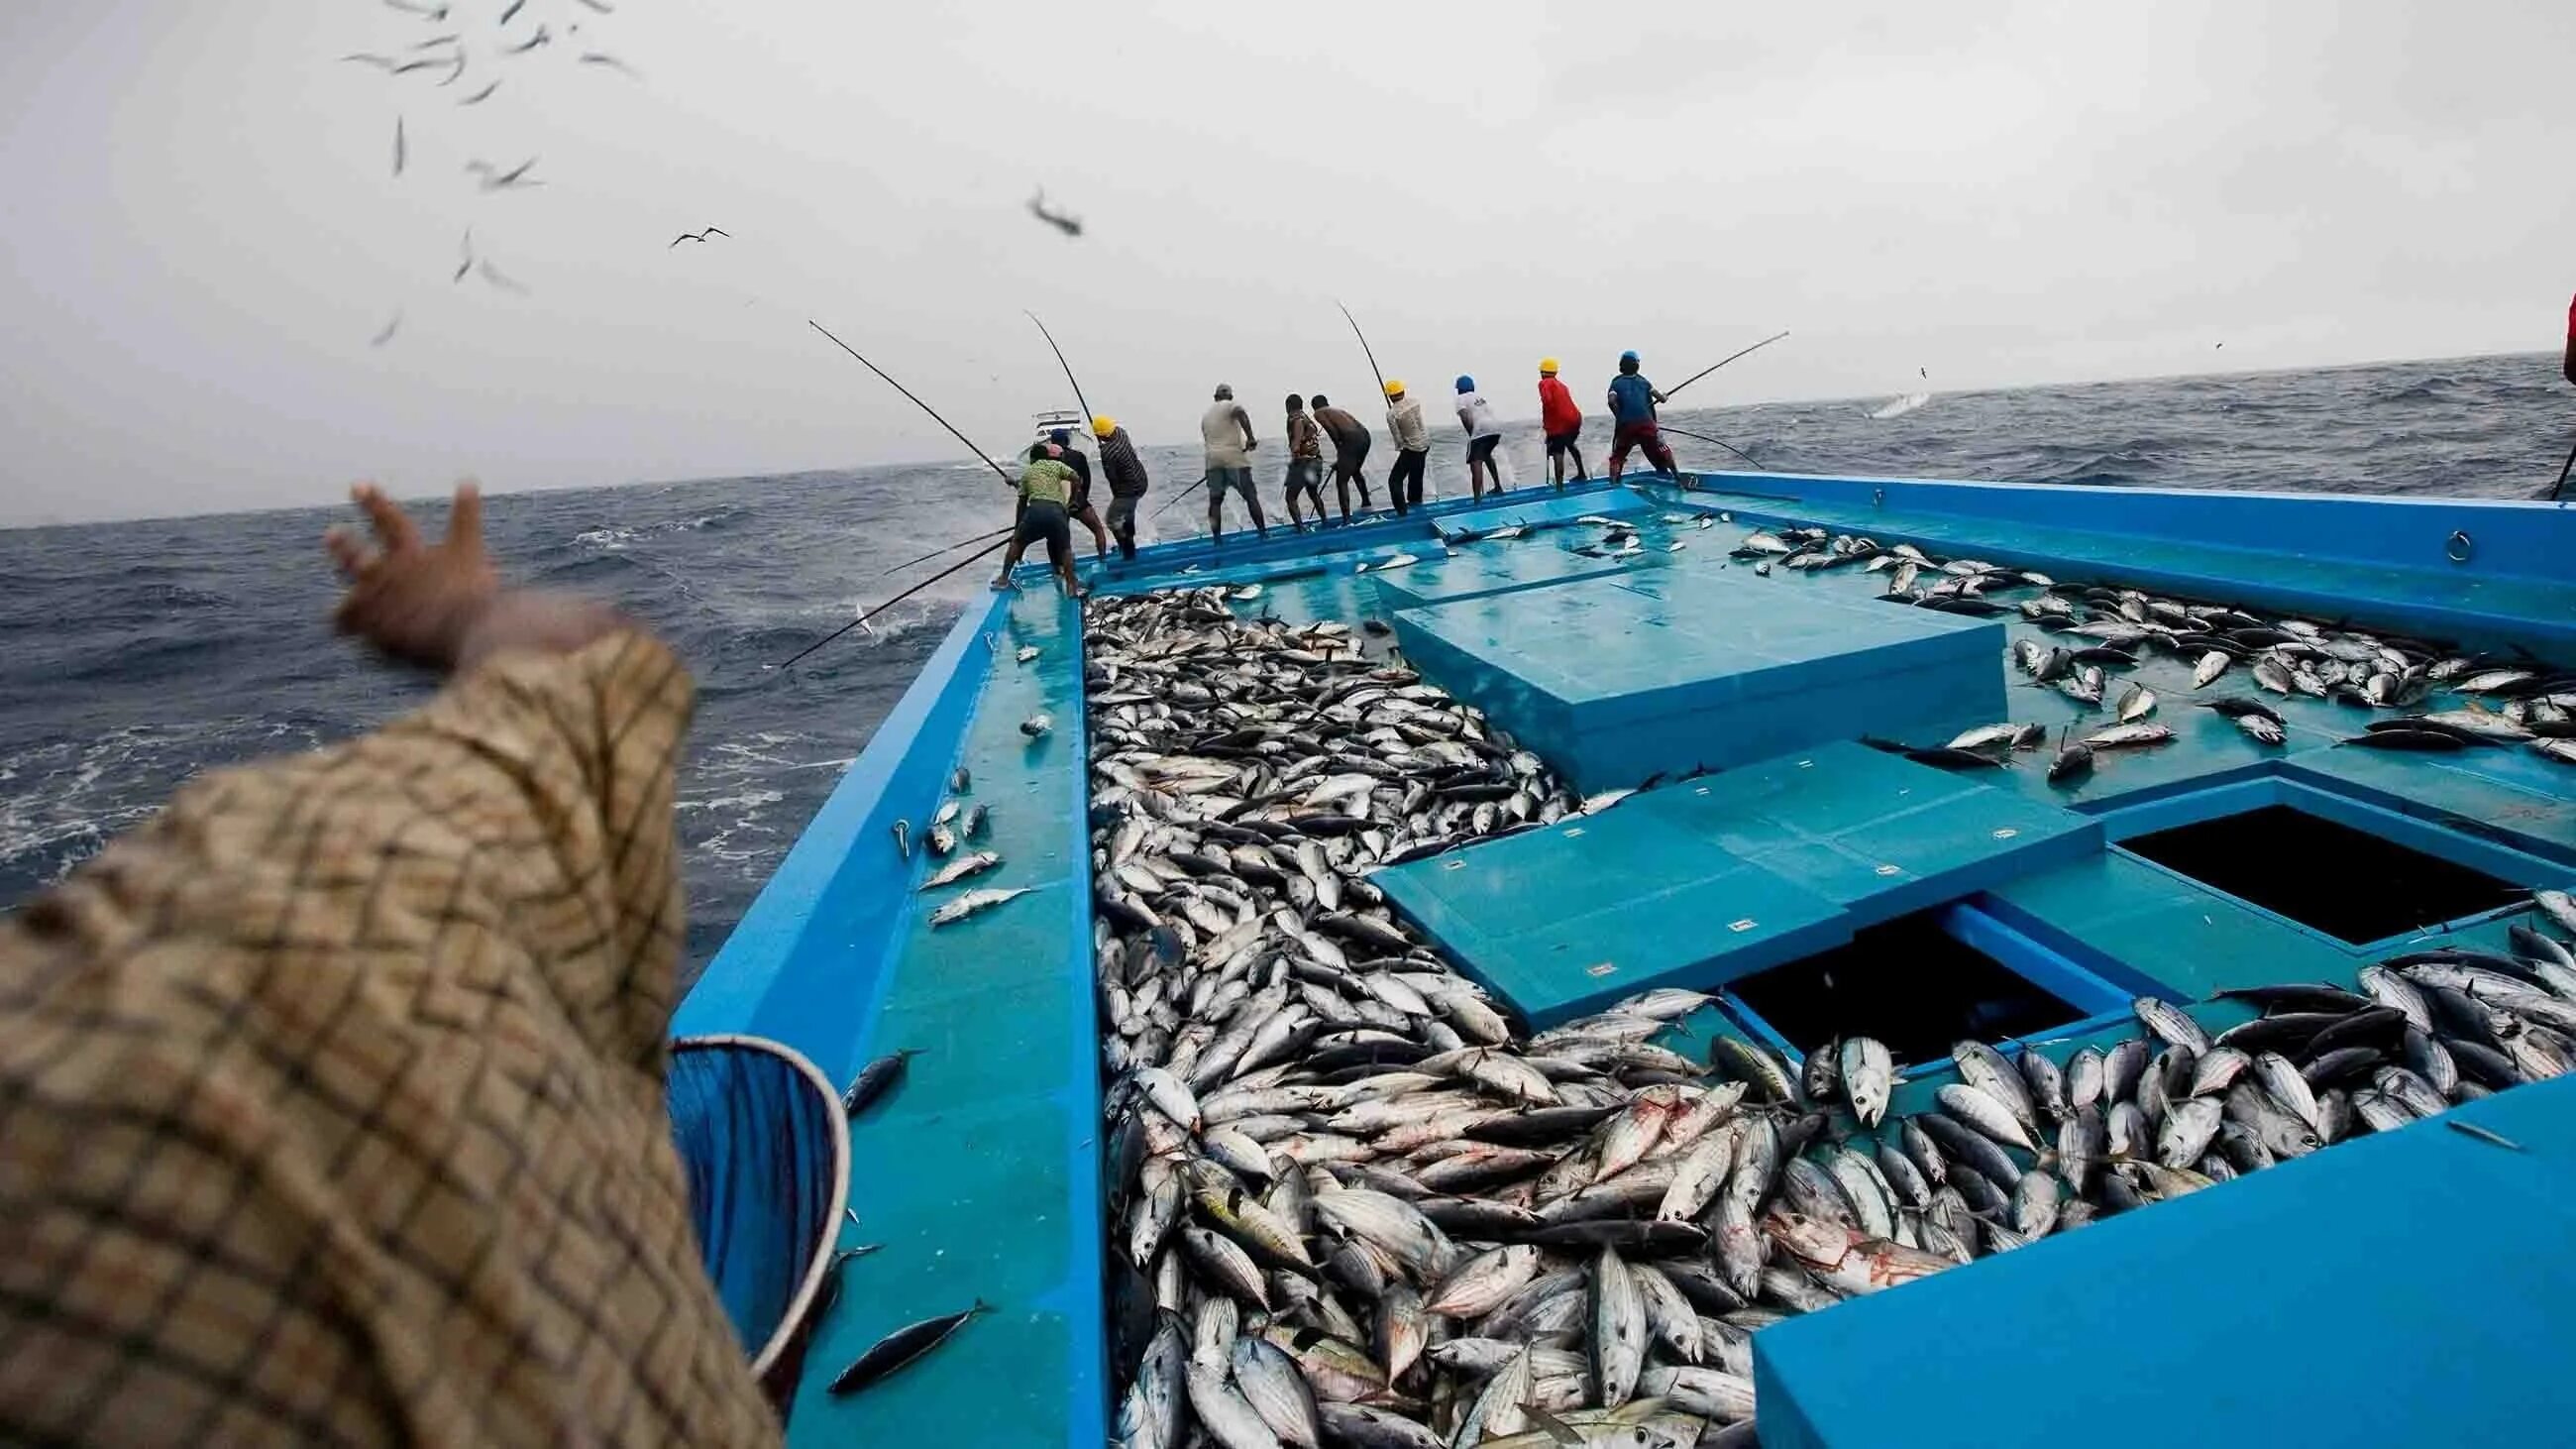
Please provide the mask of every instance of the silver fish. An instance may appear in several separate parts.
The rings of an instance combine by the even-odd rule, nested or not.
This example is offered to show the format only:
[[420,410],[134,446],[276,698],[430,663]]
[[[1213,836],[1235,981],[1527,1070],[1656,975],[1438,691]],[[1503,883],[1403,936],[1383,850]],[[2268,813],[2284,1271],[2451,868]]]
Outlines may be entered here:
[[930,920],[934,927],[949,925],[964,920],[977,913],[1000,905],[1028,893],[1032,888],[975,889],[953,898],[932,913]]

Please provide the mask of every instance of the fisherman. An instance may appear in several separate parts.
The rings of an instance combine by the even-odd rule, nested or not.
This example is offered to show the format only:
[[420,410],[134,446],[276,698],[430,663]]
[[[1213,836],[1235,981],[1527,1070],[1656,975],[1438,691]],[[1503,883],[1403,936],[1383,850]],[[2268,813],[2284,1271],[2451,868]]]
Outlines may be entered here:
[[1466,456],[1473,499],[1481,500],[1484,490],[1483,479],[1490,474],[1497,496],[1502,493],[1503,487],[1494,455],[1500,440],[1500,430],[1489,403],[1476,391],[1473,376],[1461,375],[1456,380],[1458,418],[1469,440]]
[[1056,457],[1075,473],[1075,482],[1068,508],[1069,518],[1086,523],[1095,540],[1095,562],[1104,561],[1108,550],[1108,536],[1098,513],[1091,503],[1089,495],[1093,480],[1089,459],[1074,445],[1070,429],[1056,428],[1050,431],[1049,440],[1057,451]]
[[1391,379],[1384,384],[1389,431],[1397,449],[1397,457],[1389,472],[1390,497],[1397,515],[1402,517],[1421,504],[1429,444],[1419,401],[1409,400],[1403,381]]
[[1212,542],[1221,543],[1223,502],[1229,488],[1240,493],[1259,536],[1266,539],[1266,522],[1250,466],[1250,452],[1259,445],[1248,412],[1235,400],[1231,385],[1221,384],[1214,390],[1214,404],[1202,415],[1201,426],[1207,472],[1208,533]]
[[504,584],[483,547],[478,494],[458,488],[444,541],[432,542],[378,489],[355,490],[378,546],[333,529],[327,547],[350,586],[335,612],[338,629],[446,681],[419,709],[333,747],[198,775],[152,816],[0,924],[1,1207],[12,1290],[0,1296],[0,1441],[63,1444],[776,1445],[781,1432],[707,1273],[663,1095],[685,935],[672,797],[694,690],[681,659],[639,624],[602,604]]
[[1554,486],[1561,491],[1565,484],[1565,459],[1572,456],[1577,481],[1588,481],[1588,472],[1578,442],[1582,424],[1582,415],[1569,390],[1558,377],[1560,363],[1553,357],[1541,359],[1538,389],[1541,405],[1541,420],[1547,456],[1552,466]]
[[993,588],[1006,590],[1018,587],[1011,575],[1031,543],[1043,540],[1064,598],[1079,599],[1084,595],[1074,573],[1068,508],[1077,474],[1062,460],[1061,451],[1052,442],[1040,441],[1029,448],[1019,482],[1013,536]]
[[[1285,502],[1293,530],[1303,531],[1298,498],[1301,492],[1311,501],[1317,528],[1325,523],[1325,510],[1320,491],[1322,467],[1320,427],[1306,411],[1304,398],[1292,393],[1284,399],[1287,415],[1286,428],[1290,452],[1284,487]],[[1345,506],[1344,519],[1349,517]]]
[[1329,404],[1325,395],[1318,393],[1312,399],[1313,418],[1332,441],[1335,452],[1333,471],[1343,518],[1347,522],[1351,516],[1350,487],[1357,484],[1363,511],[1373,506],[1368,481],[1362,469],[1373,440],[1369,431],[1349,412]]
[[[2576,384],[2576,300],[2571,300],[2569,313],[2566,346],[2562,367],[2564,376],[2569,383]],[[1319,407],[1322,400],[1318,399]]]
[[1619,360],[1619,372],[1609,385],[1608,402],[1615,426],[1608,475],[1613,484],[1620,479],[1628,451],[1640,446],[1657,469],[1668,474],[1677,472],[1670,448],[1661,441],[1655,408],[1667,399],[1640,373],[1640,357],[1634,350],[1623,352]]
[[1108,525],[1116,536],[1123,560],[1133,562],[1136,557],[1135,526],[1138,503],[1150,488],[1146,470],[1126,430],[1106,415],[1093,417],[1091,424],[1112,498],[1107,517]]

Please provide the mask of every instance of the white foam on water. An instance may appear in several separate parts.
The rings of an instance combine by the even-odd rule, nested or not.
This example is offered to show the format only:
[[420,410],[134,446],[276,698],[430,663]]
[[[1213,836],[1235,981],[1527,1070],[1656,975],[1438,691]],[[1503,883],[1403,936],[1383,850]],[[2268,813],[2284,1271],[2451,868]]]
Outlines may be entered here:
[[1873,420],[1887,420],[1902,416],[1928,404],[1933,395],[1928,391],[1904,395],[1867,414]]

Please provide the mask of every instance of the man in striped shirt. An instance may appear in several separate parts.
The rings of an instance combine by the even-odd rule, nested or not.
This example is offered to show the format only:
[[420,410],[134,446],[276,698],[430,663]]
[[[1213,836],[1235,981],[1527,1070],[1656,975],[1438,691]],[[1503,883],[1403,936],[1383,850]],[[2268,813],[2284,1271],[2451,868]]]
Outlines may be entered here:
[[1117,539],[1123,560],[1132,562],[1137,556],[1135,530],[1137,505],[1149,488],[1148,476],[1128,432],[1106,415],[1093,417],[1090,424],[1100,453],[1101,467],[1111,490],[1111,502],[1107,515],[1108,526]]

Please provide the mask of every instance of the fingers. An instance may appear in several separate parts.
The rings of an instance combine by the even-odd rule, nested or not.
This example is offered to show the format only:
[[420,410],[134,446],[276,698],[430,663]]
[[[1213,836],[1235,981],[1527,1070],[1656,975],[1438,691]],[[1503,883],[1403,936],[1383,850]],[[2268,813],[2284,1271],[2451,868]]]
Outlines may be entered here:
[[368,515],[381,546],[389,553],[409,550],[417,546],[418,538],[415,526],[399,506],[372,483],[357,485],[352,491],[353,501]]
[[344,579],[352,583],[357,581],[372,562],[370,551],[347,527],[334,527],[325,532],[324,545]]
[[478,483],[470,479],[461,481],[456,486],[447,532],[449,546],[480,551],[482,536],[482,505]]

